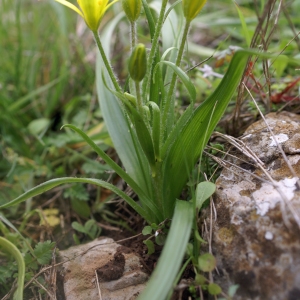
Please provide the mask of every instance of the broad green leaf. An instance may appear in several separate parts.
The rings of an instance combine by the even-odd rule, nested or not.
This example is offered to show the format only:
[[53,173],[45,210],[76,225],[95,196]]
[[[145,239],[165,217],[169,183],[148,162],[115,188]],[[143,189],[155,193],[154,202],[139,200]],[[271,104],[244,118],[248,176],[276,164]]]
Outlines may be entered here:
[[[180,194],[196,162],[200,157],[205,146],[213,131],[223,114],[232,96],[236,89],[244,70],[249,55],[255,52],[241,50],[235,53],[230,64],[227,72],[219,85],[212,95],[206,100],[191,114],[188,112],[189,116],[188,120],[183,124],[183,128],[175,127],[170,136],[177,137],[167,141],[167,143],[173,142],[172,146],[167,144],[163,146],[162,157],[164,161],[164,183],[163,181],[165,206],[169,213],[167,217],[171,217],[174,205],[174,201]],[[185,114],[181,117],[185,119]],[[166,158],[163,157],[166,152]],[[180,119],[177,123],[181,123]]]
[[199,285],[201,285],[201,286],[206,284],[207,280],[202,274],[196,274],[195,278],[195,282]]
[[13,300],[22,300],[23,298],[24,281],[25,275],[25,265],[23,257],[21,253],[16,246],[6,239],[2,237],[0,237],[0,247],[12,255],[15,259],[17,261],[18,269],[17,289],[16,290],[13,297]]
[[173,217],[169,233],[165,244],[157,265],[153,272],[149,281],[145,289],[138,298],[141,300],[151,300],[155,299],[164,300],[167,296],[172,287],[177,274],[180,268],[186,249],[190,235],[193,221],[193,208],[191,203],[185,201],[177,200]]
[[206,253],[202,255],[198,258],[198,267],[204,272],[210,272],[214,270],[216,266],[216,261],[215,257],[211,254],[210,253]]
[[[122,106],[117,98],[104,86],[104,82],[102,80],[102,72],[103,72],[108,85],[111,86],[111,82],[103,65],[100,55],[97,56],[96,78],[98,98],[100,103],[100,107],[104,118],[105,123],[116,150],[125,168],[127,173],[137,184],[150,199],[153,193],[151,182],[151,173],[148,166],[147,159],[137,140],[135,133],[131,130],[130,123],[125,114]],[[106,54],[110,54],[110,41],[113,31],[117,25],[124,16],[124,13],[120,14],[112,20],[101,34],[101,38]]]
[[196,91],[195,87],[188,76],[187,77],[186,73],[172,62],[166,61],[161,61],[160,63],[155,66],[154,73],[154,75],[156,71],[159,66],[159,64],[164,64],[172,68],[173,70],[178,76],[179,77],[186,88],[191,98],[191,102],[194,102],[196,98]]
[[147,246],[148,251],[147,254],[148,255],[150,255],[154,253],[155,252],[155,248],[154,243],[150,240],[146,240],[142,242]]
[[208,286],[208,292],[212,295],[217,295],[221,293],[222,291],[221,287],[218,284],[214,283],[210,283]]
[[196,190],[196,207],[199,211],[200,210],[204,202],[215,192],[216,188],[215,184],[211,182],[205,181],[198,184]]
[[81,217],[83,218],[87,218],[90,216],[91,212],[91,210],[89,205],[87,202],[74,198],[72,199],[71,200],[71,204],[72,210],[76,213]]
[[34,135],[38,135],[47,129],[50,124],[50,120],[47,118],[39,118],[34,120],[29,123],[28,128],[29,132]]
[[71,225],[72,227],[72,228],[79,232],[87,234],[85,233],[87,233],[85,227],[79,223],[75,221],[74,222],[73,221]]
[[150,217],[144,209],[125,193],[113,185],[104,181],[96,179],[90,178],[84,178],[62,177],[64,178],[53,179],[45,182],[29,190],[13,200],[1,206],[0,205],[0,209],[6,208],[20,203],[32,197],[36,196],[45,192],[59,185],[73,183],[84,183],[93,184],[110,190],[122,198],[138,213],[147,221],[150,223]]
[[148,235],[152,233],[152,227],[150,226],[145,226],[142,231],[143,236],[144,235]]

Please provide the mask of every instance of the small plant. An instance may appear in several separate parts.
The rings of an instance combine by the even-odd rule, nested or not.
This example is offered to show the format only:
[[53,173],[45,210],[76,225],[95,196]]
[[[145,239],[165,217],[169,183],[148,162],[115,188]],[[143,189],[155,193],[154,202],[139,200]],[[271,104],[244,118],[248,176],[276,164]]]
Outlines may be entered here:
[[[123,11],[108,24],[105,32],[98,32],[103,16],[116,1],[80,0],[77,6],[66,0],[55,0],[70,8],[83,18],[93,35],[99,51],[96,68],[98,97],[104,119],[115,148],[122,162],[124,169],[109,157],[89,136],[76,126],[68,124],[62,127],[74,131],[101,157],[103,161],[131,187],[138,197],[137,201],[115,186],[102,180],[92,178],[66,177],[50,180],[27,191],[15,199],[0,206],[3,209],[19,203],[62,184],[79,183],[93,184],[110,190],[125,200],[149,225],[147,233],[158,230],[166,220],[172,220],[161,258],[141,299],[164,299],[172,286],[184,255],[191,231],[193,230],[193,259],[198,258],[201,240],[198,231],[196,219],[201,208],[214,191],[215,187],[212,183],[204,182],[197,185],[196,192],[192,191],[190,201],[178,200],[189,179],[197,161],[201,158],[203,150],[235,91],[244,70],[249,55],[256,52],[239,50],[233,56],[226,74],[214,92],[201,104],[197,105],[197,92],[193,83],[181,66],[191,23],[204,6],[206,0],[182,0],[169,5],[167,0],[162,0],[158,16],[153,12],[146,0],[122,0]],[[121,86],[108,58],[110,34],[125,15],[128,19],[130,31],[128,40],[131,51],[128,55],[128,79],[125,85]],[[148,25],[151,38],[151,45],[148,51],[146,45],[139,43],[136,29],[142,8]],[[189,106],[179,115],[176,109],[178,78],[188,93]],[[100,232],[91,219],[83,225],[74,222],[72,227],[94,239]],[[168,34],[172,36],[172,45],[165,43],[164,37],[160,40],[166,21],[171,24]],[[69,191],[64,194],[73,198],[73,207],[78,206],[80,211],[84,204]],[[211,294],[215,295],[220,292],[216,286],[208,285]],[[181,12],[176,13],[176,5],[181,5]],[[152,245],[148,241],[147,246],[151,250]]]

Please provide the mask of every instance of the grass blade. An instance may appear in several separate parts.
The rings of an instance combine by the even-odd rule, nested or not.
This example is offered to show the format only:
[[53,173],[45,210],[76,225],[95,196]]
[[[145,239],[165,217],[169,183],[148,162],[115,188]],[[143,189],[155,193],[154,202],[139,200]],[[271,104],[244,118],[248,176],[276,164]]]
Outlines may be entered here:
[[146,288],[138,298],[140,300],[150,300],[157,299],[164,300],[167,296],[172,287],[182,262],[190,235],[193,221],[193,208],[191,203],[185,201],[177,200],[170,230],[163,250],[156,267],[148,283]]
[[[20,203],[28,199],[43,193],[59,185],[73,183],[84,183],[93,184],[110,190],[122,198],[137,212],[147,221],[151,221],[150,220],[149,216],[145,210],[139,205],[130,197],[125,193],[113,185],[104,181],[98,179],[88,178],[84,178],[62,177],[64,178],[53,179],[45,182],[29,190],[13,200],[1,206],[0,205],[0,209],[7,208]],[[150,207],[150,209],[154,209],[155,212],[155,207]],[[148,205],[152,205],[151,201]]]

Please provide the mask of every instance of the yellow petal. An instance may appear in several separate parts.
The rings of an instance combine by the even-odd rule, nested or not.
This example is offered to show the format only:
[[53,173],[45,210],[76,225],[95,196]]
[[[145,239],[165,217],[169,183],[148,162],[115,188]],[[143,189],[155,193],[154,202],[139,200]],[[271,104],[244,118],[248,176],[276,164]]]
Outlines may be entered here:
[[69,2],[64,0],[54,0],[70,8],[76,12],[82,17],[84,18],[84,15],[82,13],[76,6]]
[[78,3],[83,13],[85,21],[88,26],[92,31],[96,31],[98,29],[100,21],[106,9],[108,2],[108,0],[78,0]]

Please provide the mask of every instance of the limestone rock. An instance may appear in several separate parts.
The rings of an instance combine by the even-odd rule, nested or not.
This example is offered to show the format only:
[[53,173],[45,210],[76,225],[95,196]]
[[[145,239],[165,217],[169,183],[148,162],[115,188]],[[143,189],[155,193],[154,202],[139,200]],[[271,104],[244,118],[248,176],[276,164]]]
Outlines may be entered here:
[[75,246],[60,252],[60,261],[65,261],[60,273],[64,282],[64,294],[66,300],[96,300],[100,299],[96,280],[98,279],[102,300],[132,300],[136,299],[145,286],[148,275],[143,271],[143,267],[138,256],[129,252],[127,248],[115,243],[113,239],[107,238],[102,238],[86,244]]
[[219,273],[216,277],[216,281],[223,287],[225,292],[232,283],[240,285],[235,299],[300,300],[300,232],[299,228],[300,204],[300,192],[297,188],[296,183],[300,175],[300,115],[284,112],[279,114],[272,113],[266,116],[267,121],[274,134],[277,141],[282,147],[296,174],[291,173],[278,148],[275,140],[262,120],[255,123],[248,128],[241,140],[248,147],[254,152],[264,165],[264,168],[273,179],[273,184],[264,172],[249,157],[234,148],[230,153],[236,157],[225,158],[234,165],[227,163],[216,183],[217,187],[215,202],[217,214],[217,219],[213,224],[213,230],[212,250],[217,259]]

